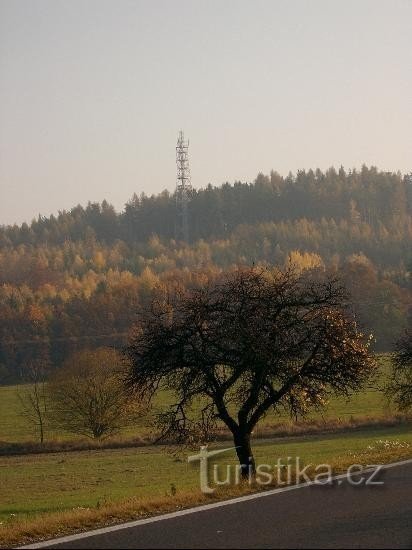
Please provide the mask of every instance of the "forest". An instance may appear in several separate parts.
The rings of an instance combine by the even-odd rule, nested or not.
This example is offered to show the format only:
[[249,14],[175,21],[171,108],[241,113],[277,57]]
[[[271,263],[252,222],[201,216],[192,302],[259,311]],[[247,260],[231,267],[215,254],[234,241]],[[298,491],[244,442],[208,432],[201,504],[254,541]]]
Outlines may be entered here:
[[174,195],[166,191],[156,195],[134,195],[120,213],[105,201],[77,207],[50,217],[40,217],[27,224],[0,227],[0,385],[25,381],[27,372],[32,362],[41,362],[57,369],[73,351],[103,346],[122,347],[133,324],[139,307],[148,303],[155,289],[176,283],[188,287],[198,285],[222,271],[241,265],[272,265],[300,270],[313,269],[335,273],[342,279],[351,295],[352,308],[360,323],[373,333],[375,350],[388,351],[402,332],[412,321],[412,176],[380,171],[374,167],[363,166],[361,170],[334,169],[301,171],[284,177],[273,171],[268,175],[260,173],[252,183],[235,182],[193,190],[189,206],[189,242],[176,242],[175,237],[176,202]]

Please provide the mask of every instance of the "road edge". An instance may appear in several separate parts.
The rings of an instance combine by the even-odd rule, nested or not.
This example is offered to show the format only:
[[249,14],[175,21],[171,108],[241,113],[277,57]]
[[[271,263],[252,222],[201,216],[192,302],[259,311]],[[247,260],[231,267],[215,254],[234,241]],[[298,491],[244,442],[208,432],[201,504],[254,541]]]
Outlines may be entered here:
[[[280,488],[272,489],[203,505],[201,505],[169,513],[157,515],[142,519],[131,521],[110,526],[82,532],[57,538],[18,547],[22,550],[27,549],[38,549],[50,547],[50,546],[70,542],[104,534],[137,527],[141,525],[149,524],[204,511],[235,504],[251,500],[268,497],[277,494],[283,493],[316,485],[316,481],[311,481]],[[382,469],[387,469],[405,465],[412,464],[412,458],[407,460],[391,463],[381,465]],[[332,481],[343,479],[347,477],[346,473],[332,476]],[[365,473],[369,471],[373,472],[373,467],[368,470],[364,470]]]

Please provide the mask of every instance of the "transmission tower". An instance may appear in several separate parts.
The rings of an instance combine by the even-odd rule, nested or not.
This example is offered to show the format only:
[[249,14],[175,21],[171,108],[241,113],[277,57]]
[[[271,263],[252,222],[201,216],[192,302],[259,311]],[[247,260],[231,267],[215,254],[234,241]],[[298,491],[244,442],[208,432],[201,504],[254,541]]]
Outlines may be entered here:
[[188,243],[189,237],[188,206],[192,190],[190,173],[188,152],[189,142],[184,140],[184,136],[183,131],[180,131],[178,137],[176,149],[177,178],[176,183],[176,226],[175,228],[176,240],[182,240]]

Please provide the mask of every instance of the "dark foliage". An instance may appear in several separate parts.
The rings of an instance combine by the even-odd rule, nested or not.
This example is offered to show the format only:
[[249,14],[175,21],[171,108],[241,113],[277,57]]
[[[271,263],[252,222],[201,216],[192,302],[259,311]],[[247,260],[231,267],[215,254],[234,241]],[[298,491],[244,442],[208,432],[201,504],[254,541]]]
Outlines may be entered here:
[[398,341],[396,345],[396,349],[393,355],[393,368],[390,381],[387,388],[387,393],[401,411],[407,411],[412,409],[412,331],[410,328]]

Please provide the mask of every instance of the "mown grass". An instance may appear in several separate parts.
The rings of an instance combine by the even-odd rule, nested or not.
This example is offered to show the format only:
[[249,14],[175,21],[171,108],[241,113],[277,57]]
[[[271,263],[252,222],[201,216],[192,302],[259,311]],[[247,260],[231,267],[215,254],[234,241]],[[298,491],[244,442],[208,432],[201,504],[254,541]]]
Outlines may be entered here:
[[[172,484],[178,491],[196,488],[198,480],[197,468],[187,463],[186,456],[178,457],[166,452],[165,448],[159,446],[134,449],[111,449],[0,458],[0,476],[2,483],[0,503],[0,522],[16,516],[26,516],[44,512],[70,509],[77,506],[96,507],[107,501],[116,501],[129,497],[163,496],[171,491]],[[358,452],[378,439],[399,439],[412,443],[412,426],[408,424],[391,428],[377,428],[351,433],[322,436],[302,436],[295,438],[281,438],[277,441],[271,440],[254,441],[256,461],[267,464],[275,463],[278,457],[299,456],[307,463],[318,463],[351,451]],[[221,459],[226,462],[236,464],[235,454],[231,452]],[[231,446],[231,441],[218,446]]]
[[[390,366],[390,357],[381,355],[378,359],[379,363],[379,374],[371,387],[359,393],[352,395],[349,399],[341,398],[335,398],[320,412],[312,412],[307,419],[308,424],[322,421],[335,423],[369,419],[381,419],[388,418],[396,412],[391,407],[383,394],[379,389],[383,384]],[[36,441],[36,434],[34,429],[20,413],[21,407],[18,398],[19,386],[11,386],[7,387],[0,387],[0,445],[10,443],[20,443]],[[143,416],[134,426],[124,429],[120,435],[116,438],[116,442],[129,440],[133,438],[148,439],[153,433],[154,415],[172,401],[170,394],[164,392],[159,394],[155,400],[153,410],[147,416]],[[294,424],[285,414],[270,413],[257,427],[257,433],[267,431],[268,427],[280,424],[284,426],[289,426],[292,433]],[[80,439],[63,431],[54,431],[50,428],[46,433],[46,441],[60,441],[64,442]]]
[[[0,458],[0,473],[2,489],[0,503],[0,545],[3,546],[114,522],[193,505],[205,500],[198,487],[198,466],[187,463],[187,454],[179,458],[166,453],[164,448],[158,446],[136,449],[88,451]],[[281,438],[277,440],[255,441],[254,445],[256,460],[261,464],[275,465],[278,458],[294,457],[299,456],[304,464],[330,463],[336,472],[355,461],[362,463],[385,462],[412,457],[412,423],[390,428],[374,428],[353,433]],[[257,490],[249,487],[226,488],[212,498],[228,498],[240,491]],[[380,448],[375,451],[367,446],[376,447],[376,440],[401,441],[410,445]],[[232,451],[219,456],[219,463],[236,465],[236,457]],[[219,444],[225,447],[232,444],[228,442]]]

